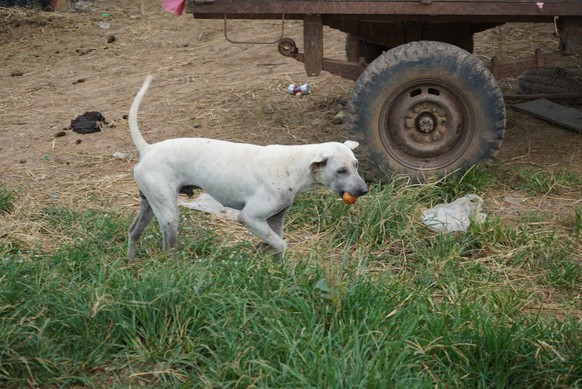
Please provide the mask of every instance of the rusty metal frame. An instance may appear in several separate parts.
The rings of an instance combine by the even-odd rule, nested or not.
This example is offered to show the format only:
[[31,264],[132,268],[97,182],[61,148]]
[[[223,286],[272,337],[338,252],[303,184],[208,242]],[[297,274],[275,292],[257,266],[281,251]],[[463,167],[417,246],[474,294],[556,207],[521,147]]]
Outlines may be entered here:
[[308,76],[318,76],[323,68],[323,23],[321,15],[305,15],[303,23],[304,33],[305,69]]
[[[320,69],[347,79],[353,80],[357,80],[360,74],[365,68],[367,65],[364,61],[359,62],[355,62],[332,59],[323,57],[323,51],[321,51],[321,68]],[[294,41],[290,38],[283,38],[279,43],[278,51],[283,55],[294,59],[302,63],[306,63],[306,57],[304,53],[300,53]],[[312,65],[306,65],[306,70],[308,66],[314,66]],[[317,53],[318,57],[320,53]],[[315,68],[319,68],[319,64],[318,66]]]
[[[323,58],[323,25],[336,28],[363,20],[369,23],[412,21],[480,23],[491,23],[496,24],[515,21],[534,22],[553,22],[556,27],[556,35],[560,40],[560,51],[544,54],[537,50],[533,56],[512,60],[500,60],[494,57],[488,66],[497,79],[508,77],[529,69],[539,67],[558,60],[564,55],[573,54],[582,50],[582,0],[547,0],[542,3],[531,0],[497,0],[493,2],[489,0],[417,0],[377,1],[363,0],[346,1],[335,0],[188,0],[185,12],[192,13],[195,18],[210,19],[224,18],[225,40],[237,44],[279,44],[279,50],[282,54],[304,63],[308,76],[317,76],[323,70],[355,81],[367,65],[362,58],[358,62],[346,61]],[[282,19],[281,36],[276,41],[238,41],[228,36],[227,23],[228,19]],[[304,37],[304,53],[299,52],[293,40],[284,37],[285,31],[285,20],[292,19],[303,20]]]
[[493,57],[488,67],[496,79],[501,79],[517,75],[526,70],[543,67],[564,57],[564,53],[562,52],[542,53],[540,49],[536,49],[534,55],[518,59],[501,61],[497,57]]
[[275,44],[279,43],[284,36],[285,30],[285,14],[281,15],[281,35],[277,40],[273,41],[237,41],[232,39],[228,37],[227,24],[228,19],[227,14],[224,14],[224,34],[226,41],[235,44]]

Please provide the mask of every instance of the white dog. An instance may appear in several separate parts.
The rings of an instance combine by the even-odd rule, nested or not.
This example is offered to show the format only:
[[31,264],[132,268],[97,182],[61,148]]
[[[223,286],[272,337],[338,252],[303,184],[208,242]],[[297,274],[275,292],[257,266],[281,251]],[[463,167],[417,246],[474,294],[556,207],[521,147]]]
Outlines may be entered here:
[[352,151],[359,143],[351,141],[291,146],[274,145],[262,146],[199,138],[170,139],[153,144],[147,143],[140,132],[137,120],[138,109],[153,77],[148,75],[131,106],[129,117],[130,134],[139,154],[139,161],[133,169],[133,175],[140,190],[141,200],[140,211],[128,231],[129,242],[128,258],[136,257],[136,242],[155,214],[163,234],[163,249],[176,251],[179,216],[177,198],[179,193],[192,194],[192,189],[202,189],[225,206],[240,210],[238,220],[265,243],[270,245],[279,259],[288,246],[283,239],[283,226],[284,216],[298,193],[322,186],[328,188],[340,196],[347,192],[356,197],[366,194],[368,190],[367,185],[357,172],[358,163]]

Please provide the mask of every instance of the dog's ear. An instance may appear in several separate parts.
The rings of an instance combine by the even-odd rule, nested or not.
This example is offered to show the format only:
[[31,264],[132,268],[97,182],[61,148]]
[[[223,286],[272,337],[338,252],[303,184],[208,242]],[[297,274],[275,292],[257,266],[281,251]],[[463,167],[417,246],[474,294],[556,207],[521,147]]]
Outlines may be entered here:
[[313,172],[317,171],[323,167],[325,167],[327,163],[327,157],[319,157],[317,158],[311,162],[310,167],[311,171]]
[[359,146],[359,143],[355,141],[348,140],[344,142],[344,146],[345,145],[352,150],[353,150]]

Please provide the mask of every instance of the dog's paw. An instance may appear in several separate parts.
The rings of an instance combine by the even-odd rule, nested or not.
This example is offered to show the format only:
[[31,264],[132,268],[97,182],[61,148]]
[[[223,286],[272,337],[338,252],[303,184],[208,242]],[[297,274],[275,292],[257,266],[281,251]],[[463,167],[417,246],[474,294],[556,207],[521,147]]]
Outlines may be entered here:
[[271,246],[267,243],[262,241],[255,245],[255,249],[258,251],[262,251],[266,250],[271,249]]
[[277,263],[281,263],[283,259],[283,252],[279,252],[274,254],[274,261]]
[[275,253],[273,248],[268,243],[264,242],[261,242],[257,244],[256,243],[255,248],[256,250],[261,253],[263,252],[272,254],[274,258],[274,261],[278,263],[282,261],[283,257],[283,252],[277,252]]

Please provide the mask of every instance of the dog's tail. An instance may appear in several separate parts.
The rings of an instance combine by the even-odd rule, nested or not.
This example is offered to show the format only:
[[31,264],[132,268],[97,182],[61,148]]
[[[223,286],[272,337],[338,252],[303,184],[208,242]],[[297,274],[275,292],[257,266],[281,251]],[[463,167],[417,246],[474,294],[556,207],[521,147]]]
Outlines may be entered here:
[[141,101],[147,90],[153,78],[151,74],[146,76],[146,78],[142,86],[136,96],[131,106],[129,114],[129,124],[130,134],[133,142],[139,154],[142,154],[145,149],[147,148],[148,144],[141,133],[139,127],[137,119],[138,112]]

